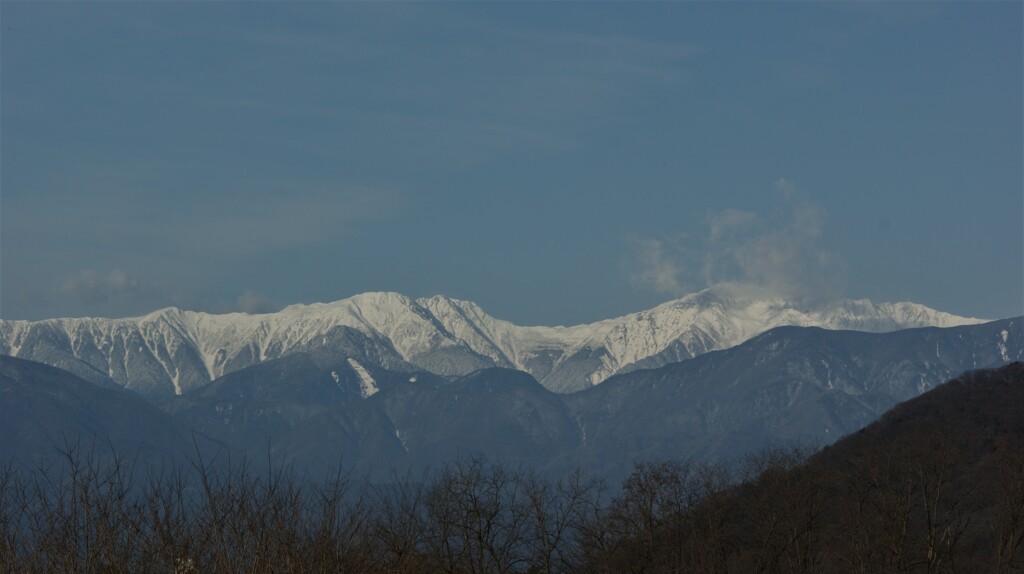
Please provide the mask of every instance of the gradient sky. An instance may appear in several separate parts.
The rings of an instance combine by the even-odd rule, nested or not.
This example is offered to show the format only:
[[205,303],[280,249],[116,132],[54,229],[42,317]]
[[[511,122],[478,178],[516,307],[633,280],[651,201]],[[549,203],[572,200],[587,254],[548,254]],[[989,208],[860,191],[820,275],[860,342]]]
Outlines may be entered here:
[[1024,147],[1022,143],[1022,3],[944,3],[248,3],[0,2],[0,318],[137,315],[168,305],[211,311],[267,311],[289,303],[337,300],[364,291],[397,291],[413,296],[444,294],[478,302],[490,314],[522,324],[570,324],[620,315],[723,281],[759,284],[785,295],[917,302],[961,315],[1000,318],[1024,314]]

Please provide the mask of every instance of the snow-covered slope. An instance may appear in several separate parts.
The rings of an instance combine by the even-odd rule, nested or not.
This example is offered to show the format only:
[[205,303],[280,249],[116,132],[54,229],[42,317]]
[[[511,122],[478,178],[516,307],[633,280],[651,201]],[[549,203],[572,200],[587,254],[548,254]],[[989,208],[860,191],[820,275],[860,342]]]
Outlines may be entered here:
[[925,326],[947,327],[982,322],[976,319],[955,316],[912,303],[874,304],[867,300],[795,303],[734,286],[717,286],[648,310],[590,324],[567,327],[522,327],[489,316],[475,303],[438,296],[415,300],[397,293],[366,293],[332,303],[290,306],[276,313],[255,315],[237,313],[218,315],[167,308],[142,317],[123,319],[54,319],[42,321],[0,321],[0,353],[52,364],[97,382],[114,382],[147,395],[177,394],[205,384],[218,376],[270,359],[298,352],[309,353],[322,363],[340,364],[348,359],[396,370],[420,369],[446,375],[465,374],[487,366],[511,367],[529,372],[551,390],[569,392],[598,384],[613,374],[641,367],[652,367],[733,346],[776,326],[791,325],[878,332]]
[[865,300],[796,303],[773,297],[747,287],[721,285],[656,306],[652,309],[590,324],[568,327],[522,327],[487,316],[476,304],[441,297],[419,300],[443,325],[445,329],[477,352],[491,358],[501,366],[511,366],[531,373],[547,387],[555,391],[569,392],[598,384],[613,374],[641,367],[652,367],[693,357],[708,351],[729,348],[774,327],[788,325],[880,332],[927,326],[945,327],[979,323],[983,320],[955,316],[912,303],[885,303],[877,305]]

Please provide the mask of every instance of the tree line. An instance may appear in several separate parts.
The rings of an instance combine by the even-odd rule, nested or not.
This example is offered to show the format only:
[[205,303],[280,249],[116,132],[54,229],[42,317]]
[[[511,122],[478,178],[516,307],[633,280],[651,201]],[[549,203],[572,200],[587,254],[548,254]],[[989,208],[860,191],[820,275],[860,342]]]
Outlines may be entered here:
[[285,471],[254,473],[245,463],[212,469],[194,466],[142,477],[124,460],[102,463],[69,455],[71,464],[58,474],[0,471],[0,561],[6,572],[240,572],[536,573],[585,572],[819,573],[824,572],[1019,572],[1024,558],[1024,452],[1017,443],[1015,452],[1000,452],[995,473],[982,480],[962,474],[953,450],[912,449],[900,444],[880,457],[854,457],[826,471],[799,448],[769,450],[748,457],[739,465],[669,461],[639,463],[616,490],[576,474],[556,481],[475,458],[454,461],[421,480],[403,479],[384,485],[358,485],[344,474],[315,485],[304,484]]
[[[65,465],[28,472],[9,465],[0,472],[0,564],[5,572],[256,573],[306,572],[383,573],[921,573],[990,572],[1001,574],[1024,571],[1024,400],[1018,395],[990,398],[977,404],[958,395],[923,414],[912,409],[894,410],[877,424],[817,453],[798,447],[764,450],[733,464],[677,460],[640,462],[622,483],[610,486],[577,473],[556,480],[475,457],[455,460],[423,476],[396,476],[390,483],[371,485],[340,472],[329,480],[311,484],[284,467],[256,473],[248,463],[213,464],[200,459],[167,469],[136,468],[128,458],[97,458],[72,447],[64,449]],[[1015,389],[1022,387],[1024,369],[1016,370]]]

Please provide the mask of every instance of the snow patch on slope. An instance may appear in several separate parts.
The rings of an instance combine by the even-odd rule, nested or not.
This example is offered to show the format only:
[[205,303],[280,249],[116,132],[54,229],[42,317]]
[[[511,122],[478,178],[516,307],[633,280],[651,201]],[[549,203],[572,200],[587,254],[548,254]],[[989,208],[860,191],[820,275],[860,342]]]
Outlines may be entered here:
[[368,398],[379,392],[376,382],[363,365],[351,358],[347,358],[348,363],[356,373],[360,381],[360,390],[362,398]]

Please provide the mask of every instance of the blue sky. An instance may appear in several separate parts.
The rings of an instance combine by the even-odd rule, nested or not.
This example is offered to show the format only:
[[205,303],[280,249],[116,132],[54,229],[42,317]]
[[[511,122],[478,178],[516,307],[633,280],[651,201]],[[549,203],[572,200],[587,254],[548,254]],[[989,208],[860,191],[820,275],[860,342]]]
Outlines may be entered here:
[[363,291],[390,290],[420,297],[441,293],[478,302],[492,315],[523,324],[572,324],[632,312],[721,281],[755,283],[789,296],[910,300],[959,314],[998,319],[1024,313],[1024,147],[1022,143],[1022,3],[1000,3],[274,3],[1,3],[0,14],[0,317],[7,319],[89,315],[126,316],[170,305],[210,311],[264,311],[289,303],[337,300]]

